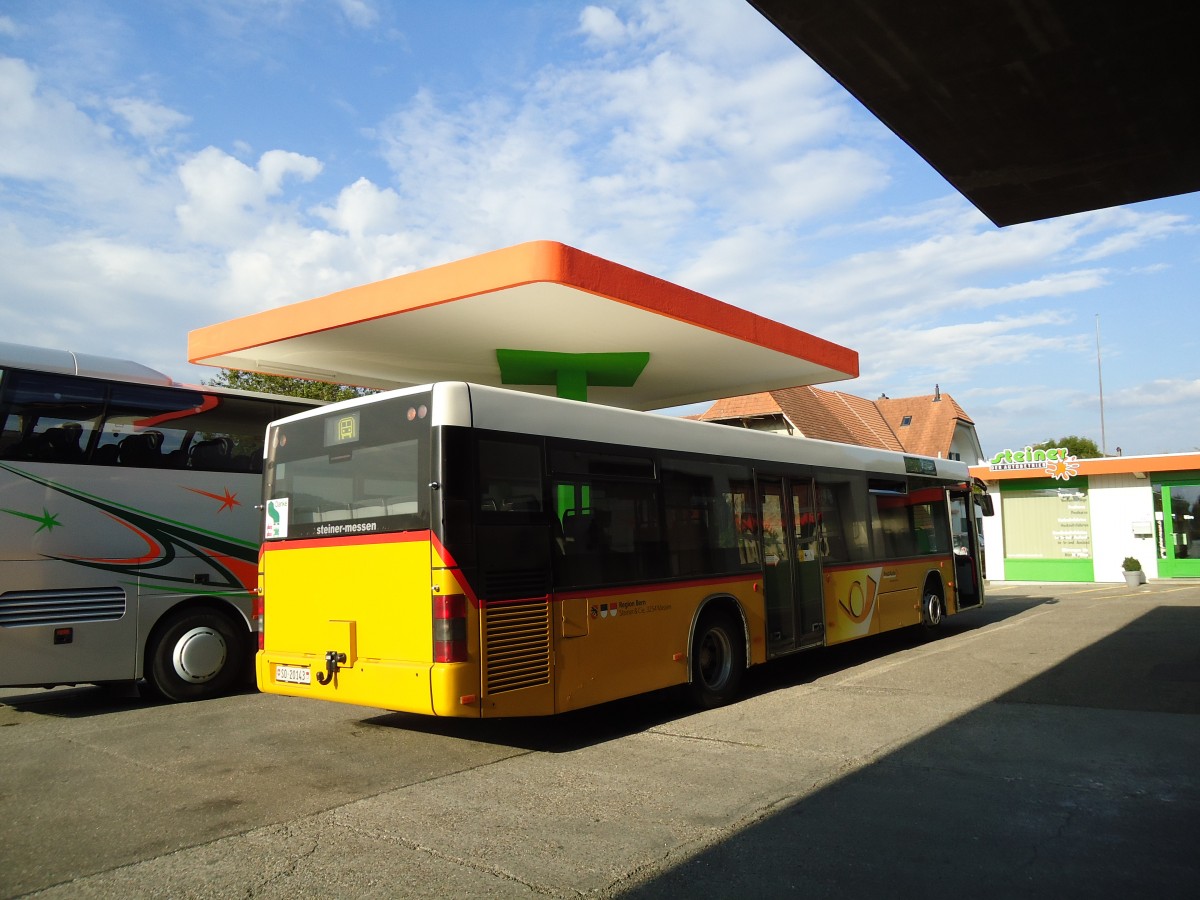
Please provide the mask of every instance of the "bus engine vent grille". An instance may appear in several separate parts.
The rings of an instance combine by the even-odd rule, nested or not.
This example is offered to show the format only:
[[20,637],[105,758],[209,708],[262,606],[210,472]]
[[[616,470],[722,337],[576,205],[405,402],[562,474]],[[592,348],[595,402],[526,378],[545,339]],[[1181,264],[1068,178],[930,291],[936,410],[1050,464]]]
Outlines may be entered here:
[[46,625],[119,620],[124,615],[126,607],[126,593],[121,587],[17,591],[0,593],[0,627]]
[[550,623],[548,598],[535,601],[503,604],[485,607],[486,621],[486,684],[488,695],[549,683],[550,671]]

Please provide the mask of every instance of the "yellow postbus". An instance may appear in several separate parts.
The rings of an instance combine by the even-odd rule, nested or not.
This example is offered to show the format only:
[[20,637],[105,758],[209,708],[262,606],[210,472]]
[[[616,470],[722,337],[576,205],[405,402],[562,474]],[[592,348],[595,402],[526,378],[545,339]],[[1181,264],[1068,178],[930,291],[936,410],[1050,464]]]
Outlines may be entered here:
[[284,418],[268,427],[264,479],[264,539],[260,556],[257,675],[262,691],[441,716],[485,717],[553,714],[679,684],[703,707],[725,703],[736,695],[746,667],[781,656],[908,626],[936,627],[944,617],[983,603],[975,504],[965,463],[746,430],[463,383],[439,383],[358,398]]

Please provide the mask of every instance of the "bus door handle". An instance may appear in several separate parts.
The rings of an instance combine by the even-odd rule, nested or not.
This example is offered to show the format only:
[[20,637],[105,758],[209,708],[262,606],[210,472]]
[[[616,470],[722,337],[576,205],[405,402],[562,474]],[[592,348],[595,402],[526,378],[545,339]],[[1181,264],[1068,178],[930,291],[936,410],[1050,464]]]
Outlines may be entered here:
[[325,657],[326,672],[316,672],[316,677],[319,684],[326,685],[332,681],[336,674],[338,667],[346,662],[347,658],[346,654],[338,651],[331,650],[326,652]]

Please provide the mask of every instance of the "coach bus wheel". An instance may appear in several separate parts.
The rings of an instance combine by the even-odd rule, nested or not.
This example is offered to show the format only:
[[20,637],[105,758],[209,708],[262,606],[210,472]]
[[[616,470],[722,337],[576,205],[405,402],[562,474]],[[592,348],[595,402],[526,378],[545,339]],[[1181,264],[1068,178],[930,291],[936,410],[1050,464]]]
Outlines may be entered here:
[[705,615],[696,629],[692,647],[690,692],[695,703],[702,708],[711,708],[727,703],[737,695],[745,668],[745,648],[741,628],[730,615],[722,613]]
[[945,613],[945,606],[942,598],[937,592],[929,591],[925,594],[922,604],[922,623],[928,629],[935,629],[942,623]]
[[147,680],[153,690],[167,700],[180,701],[203,699],[227,692],[237,680],[245,664],[245,637],[228,617],[211,610],[199,609],[182,611],[169,617],[161,623],[148,649]]

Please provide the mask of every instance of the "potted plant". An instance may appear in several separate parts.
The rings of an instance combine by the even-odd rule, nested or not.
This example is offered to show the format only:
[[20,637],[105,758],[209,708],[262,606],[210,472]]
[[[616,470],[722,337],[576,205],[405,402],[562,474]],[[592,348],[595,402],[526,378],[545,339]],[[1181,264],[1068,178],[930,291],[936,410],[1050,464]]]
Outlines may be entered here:
[[1125,579],[1128,586],[1133,587],[1146,583],[1145,575],[1139,560],[1133,557],[1126,557],[1122,564]]

